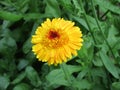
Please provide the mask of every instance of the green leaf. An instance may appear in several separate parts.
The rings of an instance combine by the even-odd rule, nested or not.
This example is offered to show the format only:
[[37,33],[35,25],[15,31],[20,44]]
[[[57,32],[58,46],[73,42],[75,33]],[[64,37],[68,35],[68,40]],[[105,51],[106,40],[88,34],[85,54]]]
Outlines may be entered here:
[[29,6],[30,12],[39,12],[39,7],[42,11],[42,7],[39,6],[39,0],[33,1],[35,0],[30,0],[29,3],[30,8]]
[[4,76],[0,76],[0,90],[6,90],[10,83],[8,78]]
[[118,41],[118,38],[116,36],[119,32],[118,31],[112,24],[110,28],[109,27],[109,31],[108,35],[107,40],[110,46],[113,47],[115,44],[116,46],[116,42]]
[[[91,73],[92,76],[92,81],[93,81],[94,89],[91,90],[97,90],[97,87],[99,87],[100,89],[98,89],[98,90],[106,90],[106,89],[101,89],[101,88],[105,88],[106,86],[108,86],[109,79],[105,79],[108,78],[108,74],[106,74],[106,69],[105,68],[99,68],[99,67],[97,68],[97,67],[93,68],[92,69],[90,73]],[[104,84],[101,84],[101,82]],[[100,71],[98,72],[98,71]],[[96,86],[98,86],[96,87]],[[101,87],[101,86],[103,86]],[[102,81],[101,81],[102,80]]]
[[[107,89],[104,85],[103,87],[103,84],[95,84],[92,88],[91,90],[108,90],[108,87]],[[110,90],[111,90],[111,89],[110,88]]]
[[96,57],[95,55],[94,60],[92,60],[92,61],[94,65],[99,67],[103,66],[103,64],[101,60],[97,55]]
[[24,59],[20,59],[19,61],[20,61],[17,67],[19,71],[20,70],[24,68],[28,65],[28,61]]
[[82,48],[78,51],[78,56],[80,59],[87,60],[92,60],[93,56],[94,49],[93,48],[92,39],[89,37],[83,38],[83,40],[84,40]]
[[16,78],[10,83],[15,84],[16,84],[20,82],[25,78],[26,74],[25,72],[22,73],[17,76],[17,78]]
[[[94,79],[95,77],[97,80],[96,76],[99,77],[101,77],[105,79],[107,78],[107,75],[104,69],[102,68],[98,68],[100,67],[96,68],[93,68],[91,71],[91,73]],[[99,72],[98,73],[98,71],[99,71]]]
[[82,59],[86,59],[88,55],[86,54],[88,54],[87,51],[87,50],[84,44],[83,44],[82,48],[78,51],[78,57]]
[[115,56],[119,57],[120,44],[119,41],[120,43],[120,37],[119,39],[117,38],[118,39],[113,48],[114,49],[112,49]]
[[104,12],[105,11],[109,10],[115,13],[120,14],[120,10],[119,7],[118,7],[114,5],[109,1],[105,0],[94,0],[95,4],[97,4],[100,6],[100,10],[101,8]]
[[15,90],[32,90],[32,88],[30,87],[31,86],[25,83],[21,83],[17,85],[12,89]]
[[[56,69],[51,71],[46,77],[47,80],[49,81],[50,85],[55,85],[53,84],[62,85],[69,86],[69,84],[65,77],[65,75],[62,69],[60,68],[61,69]],[[77,72],[81,70],[81,67],[79,66],[69,65],[64,66],[68,69],[65,70],[68,70],[69,74],[71,74],[75,72]],[[52,81],[52,82],[51,83],[51,81]]]
[[77,76],[77,80],[82,80],[86,75],[89,71],[90,69],[88,67],[84,67],[86,68],[82,68],[84,69],[80,71],[82,72],[79,72]]
[[53,17],[60,17],[61,13],[60,8],[57,6],[59,6],[57,0],[45,0],[45,1],[47,5],[45,9],[45,14],[47,14]]
[[[20,0],[15,3],[17,8],[20,10],[22,8],[27,4],[29,3],[29,0]],[[32,1],[33,0],[31,0],[31,1]]]
[[91,83],[89,83],[86,79],[82,79],[84,80],[78,81],[73,82],[73,86],[79,88],[76,90],[85,90],[83,89],[88,90],[91,88]]
[[[119,56],[119,51],[117,50],[120,50],[120,42],[119,44],[120,40],[120,37],[117,36],[119,32],[117,28],[116,29],[114,25],[111,25],[109,29],[107,40],[112,49],[113,52],[116,58],[117,57]],[[118,22],[118,24],[119,24],[119,23]]]
[[83,26],[88,30],[89,30],[88,25],[87,27],[86,21],[82,18],[75,16],[73,16],[71,15],[72,18]]
[[77,15],[79,15],[80,16],[82,12],[82,10],[79,3],[81,3],[77,0],[72,0],[75,8],[77,11]]
[[81,71],[81,66],[70,65],[66,65],[66,69],[67,68],[69,73],[71,74],[75,72]]
[[35,70],[35,69],[30,66],[28,66],[25,71],[26,73],[27,78],[29,79],[32,85],[36,87],[40,86],[42,82],[41,81],[38,74]]
[[114,90],[120,90],[120,82],[115,82],[113,83],[112,84],[113,89],[114,87]]
[[29,52],[31,49],[32,45],[31,41],[31,37],[29,38],[28,39],[24,44],[23,47],[23,51],[25,54]]
[[[46,78],[48,81],[50,86],[55,84],[60,85],[62,85],[69,86],[69,82],[68,84],[67,80],[65,80],[65,76],[62,70],[60,69],[55,69],[57,70],[52,70],[46,77]],[[52,81],[52,82],[51,83],[51,81]]]
[[2,59],[0,59],[0,73],[2,69],[3,73],[5,71],[3,70],[8,70],[8,62],[6,60]]
[[74,10],[75,10],[73,5],[71,1],[69,0],[64,1],[66,0],[58,0],[59,3],[63,8],[62,14],[63,13],[67,12],[73,14]]
[[[16,43],[14,39],[8,36],[5,36],[5,37],[1,39],[0,44],[0,52],[2,55],[8,57],[6,58],[10,58],[15,54],[17,47]],[[7,52],[6,53],[6,51],[7,51]]]
[[79,1],[77,0],[72,0],[76,8],[80,10],[81,12],[81,6],[80,8]]
[[[7,34],[8,33],[10,33],[10,31],[5,29],[7,29],[8,28],[11,24],[11,22],[7,20],[3,20],[2,29],[3,30],[6,30]],[[5,31],[3,31],[3,32],[4,32]]]
[[0,1],[1,5],[8,6],[10,6],[10,3],[6,1]]
[[36,19],[34,20],[42,18],[47,17],[46,15],[38,13],[29,13],[24,15],[24,19],[27,20]]
[[100,53],[99,53],[102,61],[106,68],[114,77],[118,79],[119,77],[116,67],[115,67],[110,58],[107,57],[109,56],[105,55],[107,54],[101,51]]
[[17,21],[21,19],[22,17],[22,15],[20,14],[16,14],[11,12],[5,11],[0,10],[0,18],[3,19],[13,21]]

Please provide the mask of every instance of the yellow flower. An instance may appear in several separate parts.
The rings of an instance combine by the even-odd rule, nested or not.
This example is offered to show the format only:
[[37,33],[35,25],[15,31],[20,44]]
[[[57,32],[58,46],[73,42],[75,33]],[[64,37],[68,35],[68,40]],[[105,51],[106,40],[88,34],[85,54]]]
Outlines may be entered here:
[[33,45],[32,50],[37,57],[39,61],[46,62],[50,65],[53,64],[55,65],[60,64],[63,62],[65,62],[73,56],[71,55],[77,55],[77,50],[79,50],[81,48],[83,40],[82,38],[82,34],[79,27],[75,26],[74,27],[74,22],[68,21],[69,20],[65,20],[62,18],[56,18],[52,20],[48,19],[38,27],[35,33],[36,34],[32,36],[32,41],[31,41]]

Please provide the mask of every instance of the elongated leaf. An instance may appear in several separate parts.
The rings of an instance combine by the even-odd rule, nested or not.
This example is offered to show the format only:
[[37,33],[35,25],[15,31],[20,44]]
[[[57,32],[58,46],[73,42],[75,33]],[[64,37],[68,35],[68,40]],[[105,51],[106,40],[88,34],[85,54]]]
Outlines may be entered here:
[[17,21],[21,19],[22,17],[22,15],[21,14],[17,14],[10,12],[4,11],[0,11],[0,18],[3,19],[13,21]]
[[113,84],[112,82],[112,87],[116,90],[120,90],[120,82],[114,82]]
[[23,51],[24,53],[28,53],[31,49],[32,45],[31,41],[31,37],[29,38],[28,39],[24,44],[23,47]]
[[61,12],[64,12],[73,13],[74,9],[73,7],[74,7],[72,3],[71,4],[71,0],[58,0],[59,4],[62,6],[64,11]]
[[115,13],[120,14],[120,8],[116,6],[109,2],[111,1],[108,0],[94,0],[95,4],[98,4],[103,11],[111,10],[111,11]]
[[[14,39],[8,36],[7,36],[3,38],[2,38],[0,42],[0,53],[4,54],[4,56],[5,54],[7,58],[9,58],[13,56],[15,54],[17,47],[16,43]],[[7,52],[6,53],[6,51],[7,51]]]
[[109,43],[111,47],[115,45],[119,38],[116,37],[117,33],[118,35],[118,31],[112,24],[110,28],[109,27],[108,39],[107,37],[108,43]]
[[25,14],[24,17],[25,20],[38,19],[43,18],[48,16],[43,14],[37,13],[27,13],[29,14]]
[[45,1],[47,5],[45,11],[45,13],[51,16],[58,17],[59,17],[61,13],[59,8],[58,5],[59,7],[57,0],[45,0]]
[[[60,68],[61,69],[56,69],[50,72],[46,77],[50,84],[51,85],[57,84],[58,85],[62,85],[69,86],[69,84],[65,77],[65,75],[62,69]],[[80,66],[66,65],[65,67],[68,69],[65,69],[69,71],[66,71],[70,73],[68,74],[72,74],[73,72],[77,72],[81,70]],[[51,83],[51,81],[52,81],[52,82]]]
[[[62,85],[69,86],[69,82],[68,84],[67,80],[65,80],[65,76],[62,70],[61,69],[57,69],[52,71],[46,76],[47,81],[48,80],[50,84],[51,85],[55,85],[53,84]],[[51,83],[51,81],[52,81],[52,82]]]
[[116,68],[112,62],[104,52],[100,52],[99,54],[100,54],[101,59],[103,62],[103,63],[108,71],[116,78],[118,79],[119,77],[118,73]]
[[25,83],[21,83],[17,85],[12,89],[15,90],[32,90],[30,86],[31,85],[29,85]]
[[0,90],[6,90],[8,86],[10,83],[8,78],[3,76],[0,76]]
[[28,65],[28,61],[24,59],[20,59],[20,61],[17,67],[19,69],[17,70],[22,70],[24,68]]
[[87,25],[85,20],[79,17],[73,16],[71,16],[71,17],[83,26],[88,30],[89,30],[89,29]]
[[86,80],[84,79],[80,81],[73,82],[73,86],[79,88],[76,90],[89,90],[91,88],[91,84]]
[[16,79],[12,81],[12,84],[17,84],[18,83],[25,78],[26,74],[27,73],[22,72],[24,73],[19,74]]
[[29,3],[30,7],[29,7],[31,12],[38,12],[39,10],[39,0],[33,1],[35,0],[29,0]]
[[93,52],[94,52],[93,48],[92,39],[89,37],[85,38],[84,39],[83,46],[82,47],[78,52],[78,57],[84,60],[92,60],[93,58]]
[[30,66],[28,66],[25,71],[26,73],[27,78],[30,80],[32,85],[36,87],[40,86],[42,82],[41,81],[38,74],[35,70],[35,69]]
[[89,69],[90,68],[85,67],[85,68],[82,69],[84,70],[80,70],[82,71],[78,74],[77,79],[78,80],[82,80],[84,78],[82,77],[86,77],[84,76],[88,73]]

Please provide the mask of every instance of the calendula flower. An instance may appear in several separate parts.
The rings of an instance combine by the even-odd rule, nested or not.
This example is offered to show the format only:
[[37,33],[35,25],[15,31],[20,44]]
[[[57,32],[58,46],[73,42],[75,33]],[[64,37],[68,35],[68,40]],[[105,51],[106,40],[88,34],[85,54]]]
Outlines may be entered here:
[[60,64],[63,62],[65,62],[73,56],[71,55],[77,55],[77,50],[79,50],[81,48],[83,40],[82,38],[82,34],[79,27],[75,26],[74,27],[74,22],[66,20],[65,20],[62,18],[54,18],[56,19],[51,19],[53,20],[48,19],[39,26],[36,30],[35,35],[32,36],[32,41],[31,41],[33,45],[32,48],[32,50],[38,59],[39,61],[46,62],[50,65],[53,64],[55,65]]

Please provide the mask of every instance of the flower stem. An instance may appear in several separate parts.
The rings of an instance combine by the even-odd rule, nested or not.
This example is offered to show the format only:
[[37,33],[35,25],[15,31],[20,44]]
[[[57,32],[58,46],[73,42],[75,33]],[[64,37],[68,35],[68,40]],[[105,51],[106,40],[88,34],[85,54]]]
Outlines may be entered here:
[[85,12],[82,2],[82,0],[80,0],[80,5],[83,12],[83,15],[87,24],[91,35],[96,45],[96,43],[97,43],[94,36],[92,32],[92,29],[89,23],[86,12]]
[[103,34],[105,33],[103,33],[98,20],[95,10],[93,0],[91,0],[91,2],[93,13],[94,16],[98,27],[105,41],[107,45],[110,50],[113,57],[115,60],[115,57],[111,47],[106,39],[105,35]]
[[62,62],[61,67],[65,75],[65,77],[67,80],[70,86],[72,86],[72,79],[70,74],[67,68],[65,63],[63,63]]

